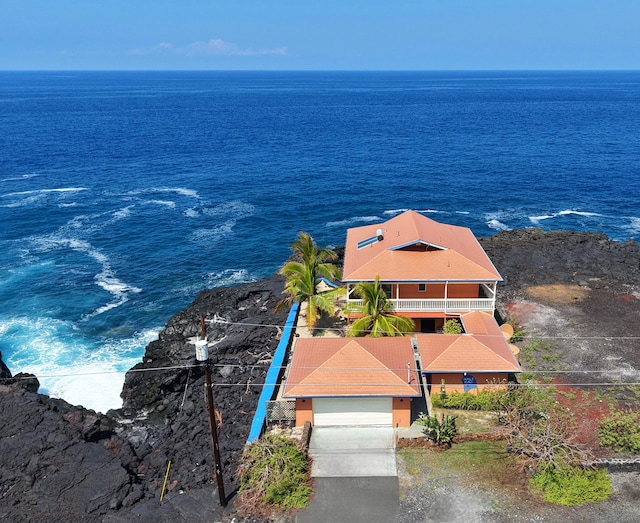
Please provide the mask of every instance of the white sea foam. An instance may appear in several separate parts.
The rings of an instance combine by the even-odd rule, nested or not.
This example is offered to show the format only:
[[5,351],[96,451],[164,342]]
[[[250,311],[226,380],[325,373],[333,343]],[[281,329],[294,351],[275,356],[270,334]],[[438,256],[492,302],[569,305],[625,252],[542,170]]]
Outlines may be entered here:
[[148,204],[152,204],[165,206],[169,208],[173,209],[176,207],[176,203],[172,201],[164,200],[151,200],[147,202],[144,203]]
[[596,217],[603,216],[603,215],[599,213],[582,211],[570,210],[563,210],[558,213],[559,216],[568,215],[577,215],[587,217]]
[[112,295],[114,299],[108,303],[98,308],[94,311],[84,316],[84,320],[89,319],[121,305],[127,302],[131,293],[140,293],[141,289],[126,284],[118,279],[111,267],[108,256],[103,253],[94,247],[87,241],[77,238],[67,238],[63,237],[49,236],[34,240],[40,250],[47,251],[69,248],[76,252],[82,253],[96,261],[101,266],[101,270],[93,277],[97,285]]
[[23,175],[15,177],[10,177],[1,179],[0,182],[17,181],[21,181],[30,178],[39,176],[36,174],[23,174]]
[[200,216],[200,213],[196,210],[194,208],[191,208],[184,211],[184,213],[188,218],[196,218]]
[[510,228],[505,224],[496,219],[492,219],[488,221],[487,222],[487,226],[492,229],[500,231],[506,230],[510,230]]
[[122,406],[120,395],[126,371],[140,361],[146,345],[157,337],[159,329],[150,329],[136,333],[126,338],[105,338],[96,343],[82,337],[73,324],[49,318],[13,318],[5,322],[0,322],[0,335],[7,336],[7,343],[13,345],[12,350],[7,352],[7,363],[14,374],[21,372],[34,373],[41,383],[40,392],[63,399],[70,403],[102,412]]
[[640,217],[630,217],[630,223],[624,228],[630,231],[632,235],[640,234]]
[[572,210],[573,209],[567,209],[548,215],[534,216],[530,216],[529,219],[531,222],[537,225],[540,221],[545,220],[552,219],[560,216],[564,216],[575,215],[585,217],[599,217],[604,215],[598,213],[592,212]]
[[246,269],[227,269],[221,272],[209,273],[205,280],[205,286],[212,288],[214,287],[229,286],[247,282],[255,281],[255,278],[251,277]]
[[253,276],[245,269],[227,269],[222,271],[208,273],[202,281],[193,282],[177,289],[173,289],[172,293],[176,295],[188,297],[190,299],[201,290],[214,288],[231,286],[244,283],[257,281],[257,277]]
[[347,219],[338,221],[329,222],[325,225],[328,227],[342,227],[357,223],[370,223],[381,222],[383,221],[380,217],[376,216],[358,216]]
[[190,240],[200,242],[204,241],[208,242],[215,241],[232,232],[233,228],[236,224],[235,220],[232,220],[212,228],[203,228],[195,230],[190,236]]
[[441,211],[433,209],[424,209],[422,210],[417,210],[416,212],[424,214],[433,214],[446,213],[446,211]]
[[255,207],[252,205],[239,200],[233,200],[211,208],[203,208],[202,213],[208,216],[216,216],[230,214],[235,218],[238,218],[252,215],[255,211]]
[[179,187],[156,187],[152,188],[139,189],[125,193],[131,195],[152,194],[159,193],[173,193],[192,198],[199,198],[198,192],[195,190]]
[[134,206],[127,206],[112,213],[113,219],[113,221],[115,221],[129,217],[131,214],[131,210]]
[[456,214],[468,215],[471,213],[468,211],[455,211]]
[[407,208],[402,208],[404,209],[399,209],[387,210],[383,212],[383,214],[388,215],[395,215],[400,214],[408,210]]
[[29,195],[33,195],[53,193],[59,193],[74,192],[85,191],[89,188],[77,187],[71,187],[67,188],[42,189],[34,190],[24,191],[8,193],[0,195],[3,198],[8,197]]
[[557,215],[541,215],[539,216],[530,216],[529,219],[532,223],[537,225],[540,221],[550,219],[555,217]]

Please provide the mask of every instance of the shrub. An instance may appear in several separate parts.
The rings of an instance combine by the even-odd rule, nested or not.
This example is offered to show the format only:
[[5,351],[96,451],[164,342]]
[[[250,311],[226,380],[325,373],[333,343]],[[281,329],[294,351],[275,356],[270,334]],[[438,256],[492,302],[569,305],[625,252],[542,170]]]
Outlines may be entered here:
[[631,411],[615,411],[609,416],[601,421],[598,432],[601,446],[608,447],[616,451],[637,453],[640,452],[640,413]]
[[239,492],[244,500],[251,504],[258,505],[272,505],[282,508],[303,508],[307,506],[310,498],[311,490],[308,474],[308,461],[305,453],[301,451],[295,442],[289,438],[276,434],[268,434],[257,442],[248,445],[245,449],[238,472],[239,482]]
[[470,410],[491,411],[500,410],[503,406],[508,393],[506,389],[493,390],[481,389],[476,393],[462,392],[464,393],[454,391],[441,402],[443,407],[453,409]]
[[456,425],[456,416],[443,415],[440,422],[436,416],[431,416],[421,413],[416,423],[424,427],[423,431],[426,436],[437,444],[451,446],[454,438],[458,433]]
[[587,470],[577,467],[567,467],[562,469],[551,468],[541,471],[530,479],[530,487],[542,492],[545,501],[568,506],[599,502],[609,498],[612,492],[612,486],[606,470]]
[[462,334],[462,325],[458,320],[454,319],[449,319],[444,323],[443,330],[444,334]]

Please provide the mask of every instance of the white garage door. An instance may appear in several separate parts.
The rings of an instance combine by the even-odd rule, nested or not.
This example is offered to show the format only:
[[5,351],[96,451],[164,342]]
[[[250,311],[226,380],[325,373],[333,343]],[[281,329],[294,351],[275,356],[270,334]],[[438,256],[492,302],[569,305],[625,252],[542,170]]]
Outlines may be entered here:
[[313,398],[313,417],[315,426],[342,426],[375,425],[392,426],[392,398]]

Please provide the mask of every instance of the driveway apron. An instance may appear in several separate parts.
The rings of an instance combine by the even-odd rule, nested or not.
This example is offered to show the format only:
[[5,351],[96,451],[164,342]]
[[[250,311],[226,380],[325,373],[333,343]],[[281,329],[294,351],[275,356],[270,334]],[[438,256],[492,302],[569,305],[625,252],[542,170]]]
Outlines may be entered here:
[[399,490],[396,463],[394,430],[389,427],[315,427],[312,432],[309,453],[313,459],[312,472],[314,479],[314,495],[307,509],[297,514],[296,523],[352,523],[391,522],[395,521],[399,507]]
[[310,442],[309,453],[313,460],[312,477],[358,477],[397,476],[394,431],[392,427],[364,427],[318,427],[313,429]]

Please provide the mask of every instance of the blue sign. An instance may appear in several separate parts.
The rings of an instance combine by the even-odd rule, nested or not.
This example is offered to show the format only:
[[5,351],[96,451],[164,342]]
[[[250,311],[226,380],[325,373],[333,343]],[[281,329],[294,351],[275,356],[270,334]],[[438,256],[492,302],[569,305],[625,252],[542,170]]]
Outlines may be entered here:
[[467,374],[465,373],[462,379],[462,383],[464,388],[464,391],[467,392],[471,390],[472,389],[477,388],[477,383],[476,379],[473,375]]

